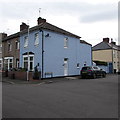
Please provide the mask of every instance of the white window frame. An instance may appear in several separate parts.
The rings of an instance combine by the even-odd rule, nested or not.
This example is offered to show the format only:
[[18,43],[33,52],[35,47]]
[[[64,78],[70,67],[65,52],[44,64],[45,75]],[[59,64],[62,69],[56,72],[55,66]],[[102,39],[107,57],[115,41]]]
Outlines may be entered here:
[[65,37],[64,40],[64,48],[68,48],[68,37]]
[[28,36],[25,36],[24,39],[24,47],[28,47]]
[[77,69],[81,68],[80,67],[80,63],[77,63]]
[[0,45],[0,53],[2,53],[2,42]]
[[1,61],[0,64],[1,67],[0,68],[1,71],[3,66],[3,61],[1,57],[0,60]]
[[16,59],[16,68],[19,68],[19,59]]
[[16,49],[19,50],[20,48],[20,42],[18,41],[16,41]]
[[12,51],[12,46],[11,42],[8,42],[8,51]]
[[[12,69],[13,67],[13,57],[5,57],[4,60],[8,60],[8,64],[7,62],[8,66],[7,64],[8,68],[6,69],[10,70],[10,63],[12,63]],[[9,61],[12,60],[12,62]]]
[[37,33],[35,33],[34,38],[34,45],[38,45],[39,43],[39,34]]
[[[28,58],[27,62],[29,63],[29,70],[32,71],[34,71],[34,55],[23,55],[23,69],[24,67],[24,58]],[[33,63],[33,65],[32,68],[33,66],[32,70],[30,70],[30,64],[31,60],[30,62],[30,57],[33,57],[33,62],[32,60]]]

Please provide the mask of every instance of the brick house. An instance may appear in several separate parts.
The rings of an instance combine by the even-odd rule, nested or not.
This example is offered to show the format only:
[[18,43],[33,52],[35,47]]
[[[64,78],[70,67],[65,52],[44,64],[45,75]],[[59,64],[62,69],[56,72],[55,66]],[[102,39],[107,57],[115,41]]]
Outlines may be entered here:
[[107,62],[108,66],[108,72],[111,73],[115,73],[119,71],[120,69],[120,64],[119,59],[120,51],[118,45],[116,45],[116,43],[111,40],[111,43],[109,39],[110,38],[103,38],[103,41],[94,46],[93,45],[92,51],[93,57],[93,61],[100,61]]
[[7,35],[6,33],[0,33],[0,72],[2,70],[3,64],[2,51],[2,39],[3,39],[8,36]]
[[2,38],[2,51],[3,65],[4,71],[6,69],[10,70],[12,68],[18,68],[19,66],[19,53],[20,49],[19,44],[19,33],[20,35],[19,31],[18,33],[13,34],[4,38],[3,40]]

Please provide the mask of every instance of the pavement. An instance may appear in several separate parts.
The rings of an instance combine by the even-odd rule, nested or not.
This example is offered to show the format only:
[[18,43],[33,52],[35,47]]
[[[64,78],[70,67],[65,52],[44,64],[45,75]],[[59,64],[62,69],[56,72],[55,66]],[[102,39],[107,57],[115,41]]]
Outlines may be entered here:
[[45,78],[41,80],[31,80],[29,81],[25,80],[27,81],[23,80],[15,79],[11,79],[7,77],[2,77],[1,81],[4,83],[15,84],[42,84],[46,83],[47,84],[55,82],[63,81],[70,80],[80,79],[80,76],[76,76],[74,77],[69,77],[55,78],[51,78],[45,79]]

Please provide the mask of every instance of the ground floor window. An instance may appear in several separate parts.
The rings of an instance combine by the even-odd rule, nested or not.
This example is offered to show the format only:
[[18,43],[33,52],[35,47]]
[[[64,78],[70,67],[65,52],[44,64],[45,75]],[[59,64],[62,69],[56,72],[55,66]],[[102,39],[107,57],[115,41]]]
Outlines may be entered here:
[[2,59],[0,59],[0,72],[2,69]]
[[19,68],[19,59],[16,59],[16,68]]
[[34,55],[24,55],[23,58],[23,68],[27,69],[25,70],[33,71],[34,69]]
[[13,57],[5,57],[4,60],[4,65],[5,69],[9,70],[13,68]]

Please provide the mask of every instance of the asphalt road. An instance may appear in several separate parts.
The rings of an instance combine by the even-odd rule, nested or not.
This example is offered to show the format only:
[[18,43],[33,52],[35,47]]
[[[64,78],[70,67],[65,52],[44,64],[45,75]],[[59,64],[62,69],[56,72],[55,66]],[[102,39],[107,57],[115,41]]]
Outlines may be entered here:
[[[3,118],[117,118],[118,116],[118,76],[116,75],[109,75],[105,78],[91,79],[79,79],[67,78],[70,80],[63,80],[55,82],[48,84],[44,83],[32,84],[13,84],[3,83],[3,92],[2,90],[3,95],[3,99],[2,103],[3,107]],[[64,79],[66,78],[62,78],[60,79]]]

